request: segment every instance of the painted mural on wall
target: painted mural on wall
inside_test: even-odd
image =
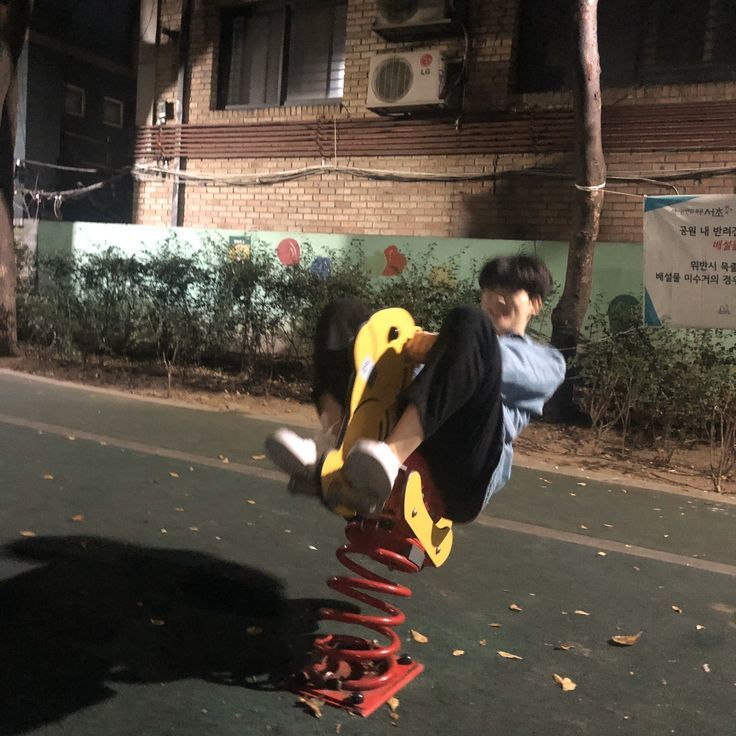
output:
[[[284,268],[300,265],[323,278],[330,278],[337,258],[357,259],[373,278],[396,278],[411,269],[427,269],[430,282],[450,286],[458,279],[474,278],[483,263],[494,256],[522,252],[537,254],[545,260],[557,285],[564,282],[568,243],[553,241],[539,241],[405,237],[374,235],[359,236],[284,232],[212,230],[90,223],[42,222],[38,229],[38,253],[94,253],[112,245],[128,255],[154,251],[172,238],[187,252],[196,252],[207,241],[225,241],[231,250],[233,258],[248,259],[253,252],[269,253]],[[641,243],[599,243],[595,252],[593,298],[604,309],[621,302],[623,297],[641,299],[643,285],[643,259]]]

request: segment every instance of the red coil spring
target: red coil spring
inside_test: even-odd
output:
[[[408,587],[391,581],[369,570],[350,557],[356,554],[367,556],[390,569],[405,572],[417,572],[420,568],[408,559],[406,554],[380,544],[406,550],[411,544],[409,538],[399,537],[383,530],[377,522],[362,521],[349,523],[345,531],[349,542],[336,551],[337,559],[358,577],[335,576],[326,581],[329,587],[364,604],[371,606],[383,614],[374,615],[348,612],[335,609],[321,609],[319,619],[361,625],[387,638],[388,644],[381,646],[373,640],[339,634],[317,638],[314,644],[315,650],[323,655],[322,660],[311,667],[308,675],[312,681],[321,681],[326,684],[331,680],[339,680],[340,689],[354,691],[371,690],[382,686],[390,680],[397,666],[397,655],[402,643],[393,628],[405,622],[405,615],[399,608],[371,594],[376,593],[401,597],[411,597],[411,591]]]

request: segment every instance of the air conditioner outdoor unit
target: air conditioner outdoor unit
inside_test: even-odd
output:
[[[374,31],[388,40],[393,41],[411,38],[440,36],[457,31],[454,15],[456,3],[452,0],[378,0],[376,17],[373,26]]]
[[[441,21],[449,18],[451,9],[449,0],[378,0],[377,9],[376,26],[408,26]]]
[[[375,55],[370,59],[369,82],[366,105],[369,109],[380,114],[387,114],[428,110],[446,107],[445,91],[446,65],[444,56],[436,49],[421,49],[412,51]]]

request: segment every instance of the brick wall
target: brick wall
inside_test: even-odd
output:
[[[183,226],[296,231],[491,238],[568,239],[573,187],[553,179],[513,177],[492,183],[404,183],[361,180],[334,174],[270,186],[242,188],[217,185],[186,185]],[[200,124],[312,120],[319,117],[362,118],[374,116],[364,106],[370,57],[375,53],[402,45],[387,43],[371,31],[376,0],[349,0],[344,94],[341,105],[229,110],[215,110],[220,11],[214,2],[195,0],[192,27],[188,104],[184,121]],[[473,3],[468,25],[471,40],[465,110],[470,113],[526,107],[570,107],[570,93],[514,95],[510,92],[517,0],[479,0]],[[340,158],[339,164],[385,169],[439,173],[468,173],[509,171],[537,165],[571,168],[570,154],[536,155],[530,153],[495,156],[410,156],[395,158]],[[609,175],[639,174],[652,177],[658,172],[736,165],[736,150],[718,152],[607,152]],[[634,186],[610,182],[602,214],[600,240],[634,242],[641,241],[641,194],[668,194],[674,190],[646,184]],[[604,90],[603,104],[626,105],[736,99],[736,83],[655,86]],[[209,175],[267,173],[317,164],[314,159],[230,159],[187,160],[187,170]],[[136,223],[163,225],[170,224],[171,181],[138,182],[135,201]],[[160,46],[157,67],[158,99],[174,99],[176,91],[177,53],[175,42]],[[736,176],[678,183],[678,192],[692,194],[736,192]],[[177,30],[181,0],[162,0],[162,26]],[[464,43],[459,37],[437,43],[450,58],[462,59]]]

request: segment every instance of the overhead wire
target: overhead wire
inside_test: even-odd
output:
[[[138,164],[133,167],[133,175],[139,179],[147,176],[162,177],[177,177],[191,184],[230,186],[266,186],[326,174],[341,174],[359,178],[400,182],[478,182],[491,181],[518,176],[536,176],[569,181],[579,189],[587,189],[576,184],[574,175],[569,172],[540,167],[532,167],[489,172],[455,174],[420,171],[390,170],[322,163],[317,165],[260,174],[210,174],[172,169],[158,164]],[[643,184],[673,189],[676,195],[680,192],[671,182],[675,180],[700,179],[736,173],[736,167],[720,167],[712,169],[658,172],[656,178],[639,174],[619,174],[609,175],[605,183],[594,188],[603,189],[612,194],[640,197],[645,195],[622,192],[608,188],[607,181],[634,184]]]
[[[334,174],[379,181],[415,183],[440,183],[489,182],[520,176],[548,178],[569,183],[576,187],[575,175],[571,172],[542,166],[473,173],[446,173],[382,169],[324,163],[274,172],[249,174],[221,174],[215,175],[170,167],[151,160],[114,170],[74,167],[22,159],[16,163],[89,174],[107,174],[106,178],[91,184],[63,190],[51,191],[18,186],[17,191],[34,199],[38,203],[51,200],[57,213],[65,200],[82,198],[130,176],[141,181],[164,178],[176,178],[190,185],[240,187],[253,187],[270,186],[327,174]],[[711,167],[713,168],[658,171],[655,178],[647,172],[636,172],[609,174],[603,190],[609,194],[643,199],[643,194],[627,192],[609,188],[609,182],[628,184],[642,184],[672,189],[676,195],[679,191],[672,181],[698,180],[736,174],[736,167]]]

